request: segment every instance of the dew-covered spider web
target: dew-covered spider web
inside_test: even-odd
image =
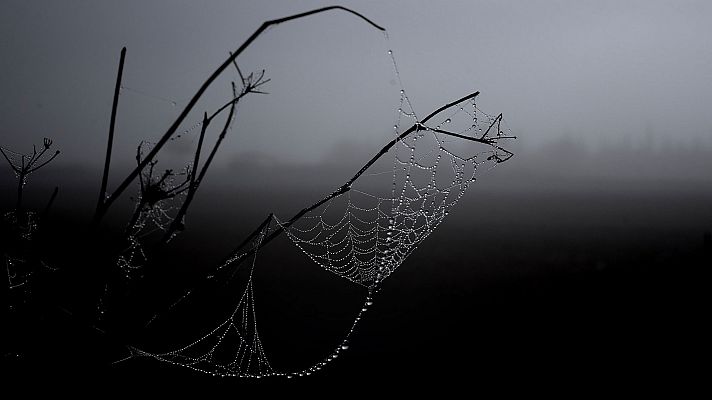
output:
[[[146,356],[213,375],[262,378],[269,376],[304,376],[318,371],[348,348],[351,336],[364,314],[372,304],[373,296],[383,281],[391,275],[445,219],[475,181],[478,171],[490,168],[510,158],[513,154],[501,147],[506,140],[514,138],[505,127],[501,115],[495,116],[483,112],[477,105],[477,95],[473,94],[445,106],[426,116],[417,114],[401,83],[400,99],[394,125],[385,131],[386,145],[353,178],[323,199],[289,219],[271,218],[246,248],[226,261],[217,269],[236,268],[241,261],[251,260],[248,282],[233,312],[215,328],[187,346],[173,351],[158,354],[132,348],[133,356]],[[296,371],[283,371],[271,364],[266,349],[269,345],[260,340],[255,309],[256,296],[252,277],[259,251],[269,237],[285,232],[292,243],[321,268],[366,289],[366,297],[362,307],[355,315],[353,323],[341,339],[334,341],[334,350],[312,365]],[[396,75],[400,79],[393,54],[389,51]]]
[[[492,116],[481,111],[476,104],[476,96],[447,108],[426,123],[421,122],[404,90],[401,90],[397,121],[393,128],[394,144],[389,151],[355,180],[348,191],[329,200],[291,224],[283,226],[289,238],[317,264],[326,270],[360,285],[373,288],[394,272],[406,259],[441,223],[475,180],[478,169],[493,166],[509,158],[512,154],[500,147],[501,141],[513,138],[502,129],[501,116]]]
[[[271,219],[244,249],[243,254],[250,254],[247,282],[239,297],[236,305],[225,320],[190,344],[175,350],[162,353],[151,353],[134,347],[130,348],[131,354],[129,358],[141,356],[154,358],[158,360],[215,376],[251,378],[261,378],[275,376],[284,376],[288,378],[299,376],[307,376],[320,370],[330,362],[336,360],[341,352],[348,349],[350,338],[362,316],[373,303],[371,290],[347,334],[333,351],[318,362],[306,368],[291,372],[277,371],[271,364],[259,334],[256,307],[255,285],[253,278],[259,254],[265,239],[280,226]]]
[[[224,376],[261,376],[273,374],[273,370],[266,356],[258,334],[253,281],[253,273],[256,265],[258,250],[269,230],[268,224],[250,244],[249,249],[254,251],[251,262],[246,287],[242,292],[237,304],[227,319],[209,332],[192,343],[179,349],[164,353],[148,353],[144,351],[132,348],[134,355],[150,356],[162,361],[187,367],[197,371]]]

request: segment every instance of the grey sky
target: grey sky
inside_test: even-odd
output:
[[[239,60],[244,70],[268,69],[270,95],[248,98],[239,111],[238,121],[222,155],[227,158],[241,151],[301,161],[319,161],[347,142],[376,150],[389,137],[399,92],[386,51],[394,49],[404,86],[421,115],[449,100],[480,89],[480,108],[493,113],[503,112],[510,128],[521,137],[525,146],[540,144],[566,135],[593,145],[649,138],[712,145],[712,12],[712,3],[705,1],[595,1],[339,1],[389,29],[389,39],[349,14],[333,12],[269,29]],[[321,1],[63,1],[4,1],[0,15],[0,121],[0,143],[21,150],[49,135],[65,153],[63,162],[100,165],[103,155],[119,49],[128,46],[124,85],[131,90],[122,91],[117,130],[117,163],[132,161],[132,150],[141,139],[157,139],[206,76],[263,21],[329,4]],[[235,78],[231,70],[198,108],[186,127],[200,119],[197,113],[228,99],[228,81]],[[169,150],[180,153],[192,144],[190,137]]]

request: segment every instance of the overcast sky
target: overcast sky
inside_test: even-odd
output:
[[[566,136],[592,145],[650,138],[712,145],[712,2],[706,1],[344,1],[340,3],[362,13],[388,29],[389,38],[353,16],[336,11],[273,27],[237,60],[245,71],[267,69],[269,95],[246,98],[222,156],[247,152],[298,161],[318,161],[350,143],[376,149],[389,137],[400,91],[387,51],[394,50],[403,84],[419,114],[425,114],[447,101],[480,89],[479,107],[492,113],[503,112],[509,126],[528,147]],[[101,165],[120,47],[128,47],[117,129],[117,163],[133,161],[131,152],[140,139],[157,139],[206,77],[264,21],[329,4],[321,1],[2,1],[0,16],[0,144],[22,151],[49,135],[64,152],[64,162]],[[199,113],[229,99],[228,82],[237,76],[230,70],[192,114],[185,128],[199,120]],[[195,133],[169,150],[179,154],[193,146]]]

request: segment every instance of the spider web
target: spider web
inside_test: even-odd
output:
[[[179,349],[164,353],[150,353],[131,347],[132,356],[145,356],[152,357],[158,360],[190,368],[196,371],[219,376],[261,377],[275,374],[264,351],[257,328],[253,276],[257,258],[258,250],[269,230],[269,223],[250,244],[249,249],[254,251],[246,286],[239,299],[238,303],[228,318],[208,333],[192,343]]]
[[[392,132],[395,143],[351,183],[348,190],[331,198],[295,220],[284,221],[273,216],[244,250],[218,267],[221,271],[250,253],[252,258],[247,284],[230,316],[216,327],[187,346],[165,353],[153,353],[133,348],[129,357],[144,356],[217,376],[256,378],[275,376],[305,376],[317,372],[348,349],[351,336],[365,313],[373,303],[373,297],[382,282],[393,273],[442,222],[476,179],[477,170],[491,168],[511,157],[512,153],[500,147],[503,141],[514,138],[503,125],[502,117],[485,113],[477,105],[474,96],[444,109],[424,124],[418,116],[405,91],[401,89],[400,102]],[[259,251],[266,237],[277,230],[283,230],[296,247],[323,269],[367,289],[367,295],[350,328],[332,351],[317,362],[301,370],[286,372],[273,369],[258,333],[252,276]],[[393,54],[389,52],[398,80],[400,76]]]
[[[119,362],[135,357],[150,357],[160,361],[183,367],[214,376],[249,378],[255,379],[278,376],[289,378],[307,376],[317,372],[338,358],[341,353],[349,348],[350,338],[364,314],[373,303],[373,293],[370,289],[364,303],[354,320],[346,335],[330,353],[314,364],[303,369],[289,372],[279,371],[272,367],[259,334],[258,329],[253,276],[259,252],[265,238],[278,227],[279,223],[272,225],[273,217],[243,251],[252,254],[246,285],[240,296],[237,304],[226,319],[210,331],[188,345],[172,351],[161,353],[153,353],[129,346],[131,355]]]
[[[480,138],[499,119],[481,111],[472,99],[443,112],[443,116],[435,124],[421,125],[404,91],[401,91],[400,105],[394,132],[397,137],[413,124],[419,127],[417,131],[397,142],[383,158],[393,160],[389,170],[378,170],[375,164],[354,182],[349,191],[330,200],[305,215],[290,226],[280,222],[291,240],[313,261],[326,270],[365,287],[375,287],[394,272],[408,257],[441,223],[475,180],[477,171],[483,167],[496,165],[507,157],[495,140],[490,144],[468,145],[464,139],[450,134]],[[503,138],[510,138],[499,127],[494,135]]]

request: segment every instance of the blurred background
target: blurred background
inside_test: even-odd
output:
[[[478,107],[491,114],[503,113],[506,126],[518,139],[508,147],[516,156],[496,168],[478,173],[478,179],[446,220],[387,282],[353,343],[353,352],[318,380],[369,372],[373,376],[463,376],[536,370],[544,359],[589,370],[602,361],[618,368],[670,368],[700,354],[698,317],[705,309],[712,222],[712,92],[712,3],[701,1],[534,1],[378,1],[341,2],[388,29],[387,36],[347,13],[332,12],[270,28],[237,60],[243,73],[265,70],[268,94],[249,96],[238,108],[236,120],[187,218],[188,228],[175,245],[187,254],[184,268],[197,268],[217,261],[271,212],[284,219],[339,187],[391,138],[402,87],[420,116],[452,100],[479,89]],[[82,2],[5,1],[0,16],[0,92],[0,146],[25,153],[48,136],[63,153],[50,167],[31,176],[25,193],[27,204],[42,207],[55,185],[60,187],[54,212],[80,225],[91,218],[99,187],[119,51],[128,48],[119,108],[110,189],[132,168],[138,142],[157,140],[206,77],[264,21],[330,4],[319,1],[213,1],[208,4],[185,1]],[[263,285],[267,338],[274,337],[275,358],[310,360],[329,349],[360,304],[360,290],[321,270],[285,241],[270,251],[256,285]],[[162,165],[183,165],[191,159],[203,110],[214,110],[230,98],[230,82],[240,78],[230,69],[211,88],[159,159]],[[7,167],[0,176],[2,209],[11,209],[14,199],[14,177]],[[114,222],[129,218],[131,203],[128,192],[109,217]],[[388,50],[393,51],[399,75],[395,71]]]

